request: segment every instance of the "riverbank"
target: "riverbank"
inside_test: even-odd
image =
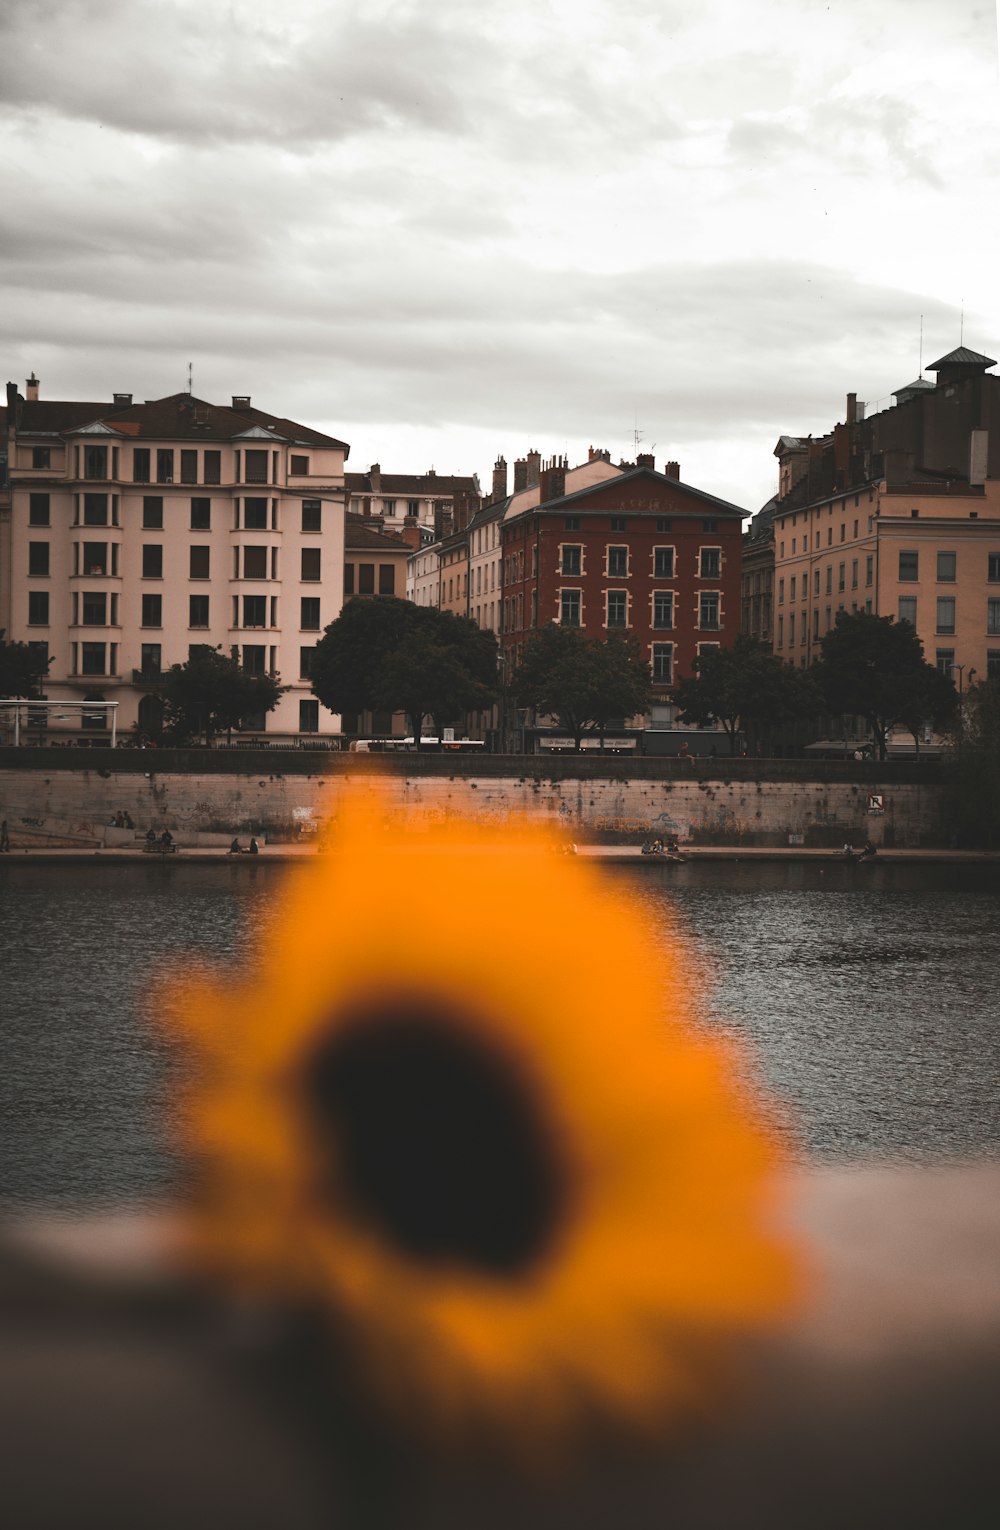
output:
[[[686,846],[679,857],[643,855],[640,845],[577,845],[573,852],[581,859],[614,865],[629,865],[666,869],[677,865],[728,862],[869,866],[905,864],[939,866],[987,865],[1000,867],[1000,851],[923,848],[884,849],[871,861],[863,861],[858,853],[852,858],[830,848],[734,846]],[[314,839],[306,843],[265,845],[257,856],[248,854],[232,855],[227,849],[201,846],[182,847],[168,854],[120,847],[47,848],[41,847],[13,848],[6,859],[0,859],[0,867],[27,864],[55,865],[81,863],[111,866],[127,864],[225,864],[251,867],[263,864],[296,864],[322,853]]]

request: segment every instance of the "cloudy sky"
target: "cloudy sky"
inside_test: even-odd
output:
[[[0,8],[0,282],[7,377],[21,383],[34,368],[46,397],[106,399],[115,389],[151,399],[186,387],[190,361],[197,395],[220,403],[236,392],[350,442],[350,468],[477,473],[487,486],[495,456],[564,452],[579,461],[591,443],[631,457],[638,448],[680,460],[683,479],[755,511],[774,489],[776,436],[829,429],[852,390],[873,410],[918,374],[921,314],[925,365],[958,344],[964,304],[964,343],[1000,357],[997,27],[993,0],[342,0],[4,0]]]

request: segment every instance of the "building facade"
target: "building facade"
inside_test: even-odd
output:
[[[8,383],[6,414],[9,502],[0,557],[3,573],[1,623],[10,639],[35,643],[52,659],[44,692],[52,700],[117,702],[118,731],[156,731],[162,712],[159,689],[162,673],[203,644],[220,648],[251,672],[275,674],[288,688],[273,713],[251,720],[253,732],[287,740],[339,732],[339,720],[319,706],[310,689],[308,652],[341,609],[344,561],[344,467],[347,444],[252,405],[248,396],[234,396],[230,406],[218,406],[184,393],[140,404],[122,392],[106,403],[45,401],[33,377],[23,397]],[[107,735],[104,713],[55,719],[51,736],[99,741]]]
[[[655,721],[671,722],[670,694],[678,679],[693,672],[695,659],[709,648],[732,644],[740,630],[741,528],[746,511],[681,482],[676,462],[659,474],[648,457],[633,466],[622,465],[583,487],[568,493],[572,473],[559,463],[541,471],[536,503],[519,509],[516,493],[505,515],[502,534],[503,580],[502,646],[510,673],[530,636],[548,621],[571,626],[595,638],[633,637],[650,667],[658,699]],[[595,462],[583,466],[594,476]]]
[[[367,473],[347,473],[345,479],[346,506],[350,513],[380,519],[386,529],[401,531],[406,520],[416,523],[432,541],[464,527],[480,501],[480,490],[477,476],[441,475],[432,470],[425,474],[383,474],[380,464],[372,464]]]

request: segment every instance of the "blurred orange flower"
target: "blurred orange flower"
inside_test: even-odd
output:
[[[493,827],[450,818],[428,830],[394,818],[371,791],[348,796],[334,826],[333,850],[291,877],[279,916],[263,941],[258,970],[237,987],[179,984],[171,1013],[198,1056],[180,1124],[199,1171],[191,1242],[204,1265],[244,1288],[325,1309],[360,1357],[364,1378],[388,1404],[443,1432],[493,1420],[519,1434],[565,1435],[584,1417],[642,1426],[704,1399],[725,1337],[781,1312],[794,1287],[794,1259],[768,1226],[776,1146],[726,1048],[695,1030],[684,999],[684,948],[667,951],[624,891],[527,822]]]

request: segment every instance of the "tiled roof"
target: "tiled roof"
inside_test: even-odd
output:
[[[211,404],[184,392],[161,399],[124,405],[46,400],[27,400],[23,403],[19,428],[20,433],[70,434],[98,421],[133,439],[172,440],[233,440],[254,425],[262,426],[281,439],[298,444],[346,449],[346,444],[303,425],[248,406],[239,409]]]
[[[586,487],[573,493],[546,501],[536,506],[528,506],[528,511],[536,509],[546,512],[572,504],[583,509],[587,508],[582,502],[590,496],[608,491],[617,492],[630,482],[641,478],[654,480],[710,505],[719,513],[738,516],[742,518],[748,517],[750,512],[708,493],[648,468],[635,468],[620,475]],[[605,509],[600,512],[607,515],[609,510]]]
[[[399,533],[387,531],[367,521],[364,517],[348,514],[345,518],[345,550],[361,550],[402,551],[408,553],[411,549]]]
[[[370,473],[346,473],[345,478],[345,488],[349,494],[366,495],[429,497],[447,498],[458,492],[477,492],[477,482],[474,476],[449,476],[433,474],[418,475],[406,474],[380,474],[380,487],[373,491]]]

